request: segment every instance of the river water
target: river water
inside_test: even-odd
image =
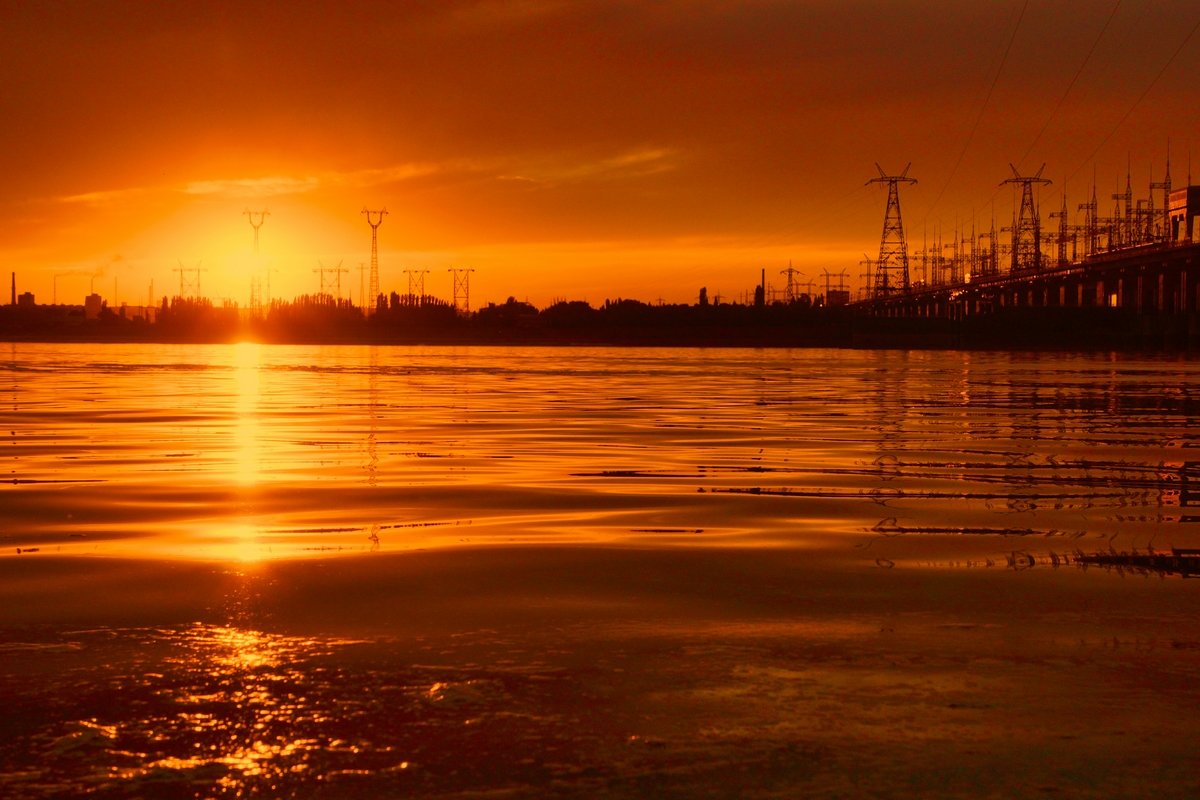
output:
[[[1200,698],[1200,596],[1186,549],[1200,548],[1200,362],[1182,357],[905,351],[81,345],[15,344],[0,348],[0,693],[0,796],[472,796],[487,790],[506,796],[978,796],[981,779],[998,795],[1191,796],[1198,788],[1188,748],[1200,725],[1175,710]]]

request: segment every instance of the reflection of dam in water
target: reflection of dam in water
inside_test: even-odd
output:
[[[1148,576],[1176,576],[1184,578],[1200,577],[1200,549],[1184,549],[1156,550],[1151,547],[1144,550],[1088,552],[1078,551],[1067,553],[1050,552],[1044,555],[1036,555],[1026,551],[1014,551],[1005,558],[1007,568],[1017,571],[1045,566],[1053,568],[1072,566],[1083,569],[1099,568],[1125,574]]]

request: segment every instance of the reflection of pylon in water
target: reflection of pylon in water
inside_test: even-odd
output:
[[[377,450],[377,435],[379,423],[378,355],[375,348],[371,348],[368,366],[367,381],[367,392],[368,430],[366,442],[366,453],[367,459],[365,467],[367,475],[367,484],[372,487],[377,486],[377,472],[379,461]]]
[[[917,183],[916,179],[906,176],[911,163],[898,176],[887,175],[880,166],[875,164],[880,176],[872,179],[866,183],[886,183],[888,187],[888,197],[879,255],[873,266],[874,279],[872,297],[877,299],[908,291],[910,287],[907,246],[900,209],[898,187],[900,183]]]
[[[364,466],[367,485],[373,488],[377,486],[377,475],[379,460],[377,451],[379,419],[378,354],[376,348],[371,348],[367,368],[367,434],[365,444],[365,452],[366,460]],[[373,553],[380,548],[379,523],[372,523],[368,529],[367,540],[371,543],[370,548]]]

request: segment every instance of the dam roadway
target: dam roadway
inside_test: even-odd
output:
[[[991,314],[1003,309],[1112,309],[1143,317],[1196,317],[1200,309],[1200,243],[1160,243],[1103,252],[1075,262],[1043,268],[991,276],[974,276],[963,282],[930,286],[915,285],[908,291],[900,291],[852,304],[858,315],[888,318],[960,320]]]

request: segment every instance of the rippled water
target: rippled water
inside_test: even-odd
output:
[[[1159,525],[1190,522],[1187,478],[1200,479],[1190,454],[1197,441],[1200,364],[1182,360],[902,352],[380,348],[57,346],[16,344],[0,367],[4,448],[4,544],[13,550],[254,559],[327,550],[400,550],[457,543],[510,541],[802,545],[875,527],[881,532],[1015,532],[1117,538],[1129,546],[1181,544]]]
[[[828,796],[975,796],[982,777],[1003,796],[1065,791],[1087,796],[1188,795],[1197,788],[1183,745],[1199,727],[1174,710],[1200,698],[1200,601],[1193,576],[1200,500],[1200,362],[1175,357],[886,351],[79,345],[7,344],[0,355],[0,701],[0,796],[120,797],[466,795],[482,790],[578,796]]]

